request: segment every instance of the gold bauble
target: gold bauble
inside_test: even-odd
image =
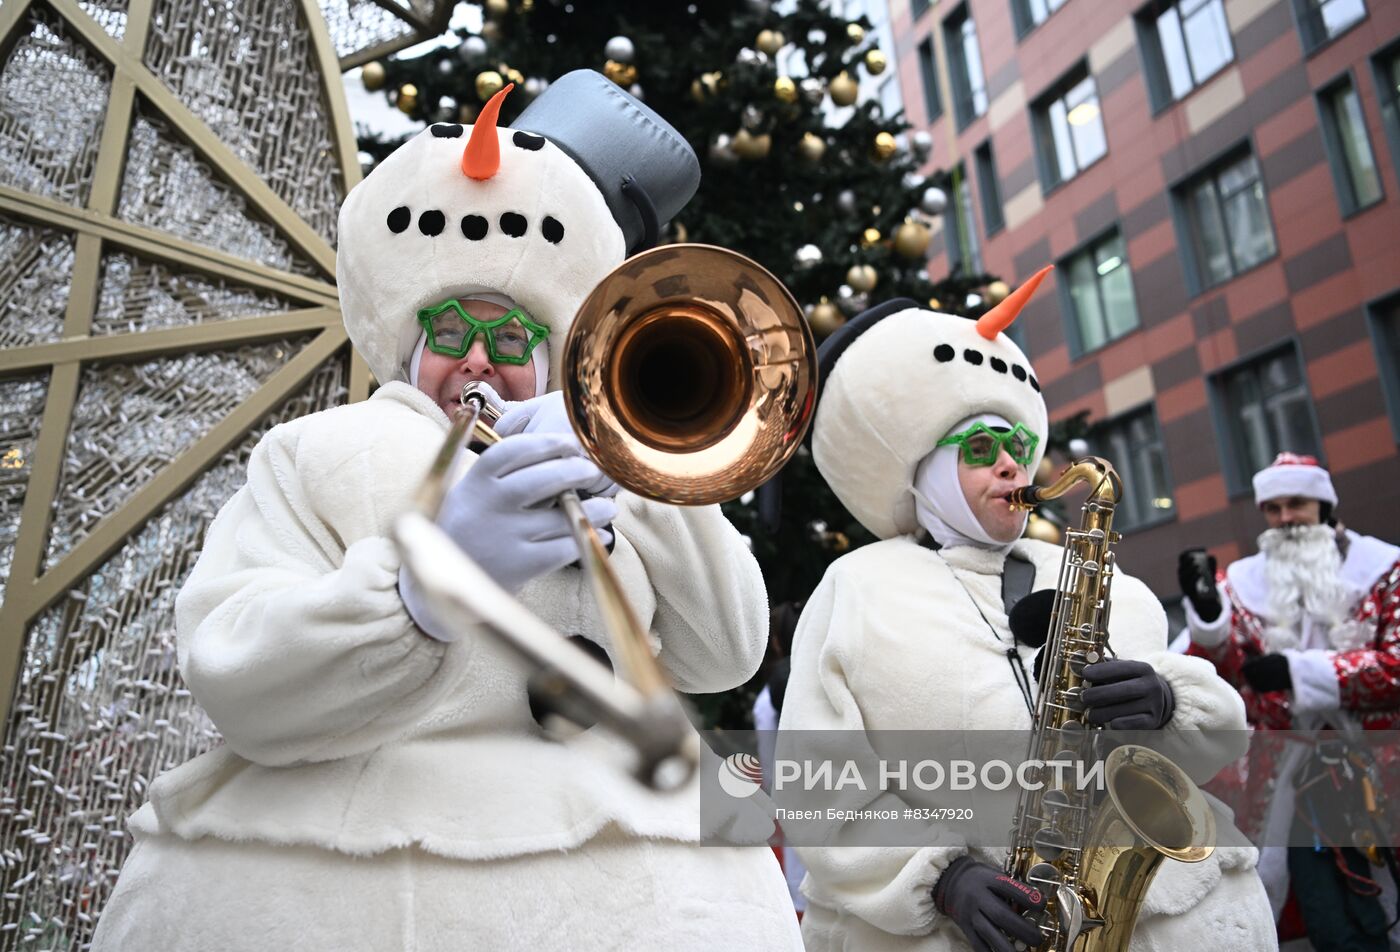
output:
[[[868,264],[853,265],[846,273],[846,283],[857,293],[867,293],[874,290],[878,281],[878,275],[874,267]]]
[[[867,71],[872,75],[878,75],[884,72],[888,65],[888,60],[884,53],[878,49],[870,49],[865,55],[864,60]]]
[[[879,243],[882,239],[882,235],[878,228],[870,227],[863,231],[862,236],[862,245],[865,247],[870,247]]]
[[[372,61],[363,67],[361,76],[363,85],[366,90],[372,92],[380,90],[384,87],[386,79],[386,70],[383,64],[377,61]]]
[[[836,554],[841,554],[849,550],[850,546],[850,542],[849,538],[845,533],[837,531],[832,531],[824,534],[823,539],[823,543],[828,550]]]
[[[691,94],[693,99],[698,102],[703,102],[707,97],[716,95],[720,89],[723,75],[719,70],[703,74],[691,84]]]
[[[896,152],[897,144],[895,137],[887,131],[881,131],[875,138],[872,148],[872,153],[877,161],[886,161]]]
[[[859,44],[865,40],[866,32],[860,24],[852,22],[847,24],[846,31],[847,36],[852,44]]]
[[[859,90],[859,86],[856,80],[847,72],[843,71],[830,81],[828,89],[833,103],[839,106],[849,106],[855,103]]]
[[[622,63],[615,60],[607,60],[603,69],[604,75],[617,84],[625,88],[637,82],[638,72],[636,65]]]
[[[797,101],[798,93],[797,84],[788,76],[779,76],[774,82],[773,90],[776,98],[785,103],[793,103]]]
[[[1026,537],[1058,545],[1061,541],[1061,530],[1053,523],[1037,515],[1032,513],[1027,521],[1025,533]]]
[[[1010,291],[1009,285],[1005,282],[1001,280],[997,280],[988,284],[984,291],[984,298],[989,304],[994,305],[998,304],[1002,301],[1009,295]]]
[[[836,305],[823,298],[821,302],[814,306],[809,319],[809,323],[814,334],[823,338],[832,333],[845,323],[845,317]]]
[[[479,35],[490,44],[496,44],[501,38],[501,28],[497,22],[489,20],[484,23],[479,31]]]
[[[506,15],[509,11],[509,5],[508,0],[486,0],[483,4],[484,14],[490,18],[497,19]]]
[[[1058,469],[1052,459],[1048,457],[1043,458],[1036,471],[1034,481],[1037,485],[1048,485],[1053,482],[1058,474]]]
[[[786,39],[780,31],[765,29],[759,33],[755,43],[755,47],[769,56],[777,54],[786,43]]]
[[[941,303],[939,299],[935,297],[931,297],[928,302],[928,305],[931,310],[937,311],[941,311]]]
[[[518,88],[523,87],[525,81],[523,75],[519,70],[509,67],[503,67],[500,71],[505,81],[513,84]]]
[[[767,156],[771,148],[772,140],[769,134],[754,135],[747,130],[742,128],[734,135],[731,145],[732,150],[743,159],[754,160],[761,159]]]
[[[916,260],[924,257],[930,242],[930,232],[927,226],[913,221],[905,221],[896,230],[894,236],[894,249],[896,253],[907,259]]]
[[[466,124],[474,123],[479,113],[479,107],[468,103],[464,103],[459,106],[458,113],[458,122]]]
[[[406,114],[411,114],[417,106],[418,100],[418,91],[415,85],[408,83],[399,88],[396,103],[397,108]]]
[[[827,147],[824,139],[812,132],[806,132],[798,143],[798,151],[802,158],[811,162],[819,161],[823,156]]]
[[[504,80],[500,73],[494,70],[486,70],[477,74],[475,81],[475,89],[479,98],[484,101],[488,100],[504,87]]]

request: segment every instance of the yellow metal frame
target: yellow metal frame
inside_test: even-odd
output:
[[[76,40],[111,66],[112,83],[93,180],[85,206],[80,208],[0,186],[0,213],[75,235],[75,261],[61,340],[0,350],[0,378],[48,371],[48,389],[20,519],[11,570],[0,608],[0,711],[6,723],[29,628],[37,616],[95,570],[120,545],[338,352],[350,361],[349,400],[365,399],[372,385],[368,367],[348,347],[334,284],[335,250],[299,216],[141,61],[155,0],[130,0],[123,39],[115,40],[73,0],[7,0],[0,8],[0,53],[11,49],[31,7],[42,6],[59,15]],[[47,571],[41,572],[51,513],[58,488],[83,365],[94,360],[141,357],[248,343],[310,332],[313,339],[234,410],[135,493]],[[205,162],[246,200],[251,210],[276,226],[292,247],[321,272],[323,280],[282,272],[115,218],[136,97],[138,93]],[[125,334],[92,336],[103,251],[114,249],[279,295],[296,305],[285,313]],[[360,179],[357,151],[339,74],[342,68],[315,0],[296,0],[310,32],[325,104],[332,123],[335,157],[347,191]],[[418,29],[442,31],[452,6],[446,3],[441,26],[416,22],[398,6],[384,2],[383,6]],[[378,47],[351,55],[360,63],[392,51]]]

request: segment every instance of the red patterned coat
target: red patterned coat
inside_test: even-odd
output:
[[[1267,643],[1267,586],[1262,553],[1236,561],[1218,576],[1218,588],[1225,611],[1212,623],[1203,622],[1187,601],[1186,611],[1192,638],[1188,653],[1213,661],[1220,676],[1240,690],[1252,728],[1265,731],[1338,726],[1343,718],[1370,730],[1400,730],[1400,549],[1374,538],[1349,532],[1341,574],[1353,601],[1345,632],[1306,635],[1300,648],[1286,650],[1293,690],[1257,693],[1240,674],[1244,663],[1271,651]],[[1275,782],[1274,748],[1266,744],[1246,762],[1237,763],[1217,777],[1209,788],[1233,807],[1240,827],[1253,837],[1261,833]],[[1388,764],[1387,775],[1395,774],[1396,764]]]

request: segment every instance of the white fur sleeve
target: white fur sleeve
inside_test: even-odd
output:
[[[898,935],[927,935],[940,920],[931,895],[940,874],[954,859],[969,852],[961,838],[939,826],[920,822],[908,835],[909,846],[885,847],[840,845],[796,847],[809,872],[803,891],[815,902],[861,918],[881,930]],[[805,607],[795,635],[790,675],[781,715],[778,758],[802,760],[803,734],[810,731],[839,731],[852,740],[842,746],[842,756],[852,756],[853,739],[866,730],[858,699],[853,695],[845,675],[846,666],[857,663],[861,637],[858,585],[839,585],[840,561],[831,568]],[[868,802],[841,802],[841,808],[883,810],[907,807],[893,792],[871,792]],[[830,836],[835,845],[860,838],[859,824],[846,824]],[[873,761],[877,755],[867,747],[867,756]]]
[[[1148,662],[1170,684],[1175,704],[1174,713],[1164,730],[1178,736],[1171,738],[1190,751],[1189,764],[1182,763],[1197,780],[1209,779],[1215,772],[1246,753],[1248,740],[1243,699],[1230,684],[1218,676],[1214,665],[1204,659],[1172,652],[1166,645],[1167,623],[1161,604],[1141,580],[1120,574],[1113,583],[1110,623],[1110,644],[1120,657]],[[1228,623],[1228,612],[1221,613]]]
[[[717,506],[685,507],[653,503],[626,492],[618,495],[620,511],[613,525],[639,555],[657,600],[652,628],[662,644],[658,660],[681,692],[708,693],[727,690],[749,679],[762,662],[768,636],[768,611],[766,590],[759,567],[736,529]]]
[[[1215,621],[1207,622],[1200,617],[1189,598],[1183,598],[1182,603],[1191,640],[1204,648],[1215,648],[1222,644],[1230,635],[1232,612],[1228,610],[1231,604],[1223,585],[1217,585],[1217,594],[1222,608]]]
[[[245,759],[271,766],[333,759],[374,749],[416,722],[449,687],[470,645],[447,645],[425,636],[409,619],[396,588],[400,560],[389,539],[363,536],[341,551],[339,546],[358,534],[352,527],[374,521],[363,511],[374,504],[361,459],[351,458],[322,469],[297,458],[296,429],[280,427],[268,434],[251,455],[247,485],[235,494],[210,526],[202,554],[176,602],[179,667],[192,693],[223,734],[230,748]],[[339,525],[328,513],[344,514]]]

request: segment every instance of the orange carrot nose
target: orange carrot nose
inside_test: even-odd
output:
[[[994,340],[998,335],[1012,324],[1044,278],[1053,270],[1053,264],[1043,268],[1009,295],[1000,303],[977,320],[977,332],[987,340]]]
[[[496,132],[497,119],[502,101],[513,88],[513,83],[505,86],[494,95],[482,109],[472,128],[472,132],[461,159],[461,170],[467,176],[476,180],[488,180],[496,174],[500,165],[499,141]]]

